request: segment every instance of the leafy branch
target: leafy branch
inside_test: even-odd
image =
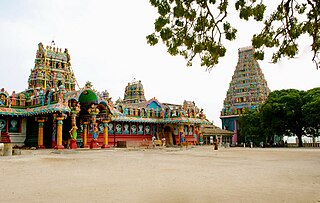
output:
[[[237,30],[227,21],[229,4],[229,0],[150,0],[151,5],[157,8],[159,16],[155,21],[155,31],[146,37],[147,41],[151,46],[156,45],[161,40],[166,45],[168,53],[172,55],[182,55],[187,61],[187,65],[191,66],[195,57],[198,55],[201,61],[201,66],[205,66],[207,70],[211,70],[218,62],[219,58],[224,56],[226,52],[226,48],[223,44],[225,39],[231,41],[236,39]],[[261,0],[237,0],[235,3],[235,8],[239,13],[239,18],[246,20],[252,18],[256,21],[263,22],[264,26],[261,33],[253,35],[252,44],[256,49],[255,57],[258,59],[264,59],[264,48],[276,48],[276,52],[272,55],[272,62],[275,63],[284,57],[292,58],[297,55],[299,50],[297,41],[300,36],[307,33],[312,39],[313,61],[319,69],[319,55],[318,57],[320,43],[319,34],[319,22],[320,2],[317,0],[304,0],[306,3],[300,3],[296,0],[282,0],[275,11],[268,17],[265,16],[266,4]]]

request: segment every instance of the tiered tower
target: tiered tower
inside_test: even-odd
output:
[[[123,102],[124,103],[138,103],[146,101],[144,94],[144,90],[143,85],[142,85],[140,80],[138,81],[134,81],[130,83],[126,86],[125,91]]]
[[[42,43],[39,43],[35,61],[35,65],[30,74],[28,82],[28,87],[31,88],[55,89],[59,88],[59,86],[63,85],[67,91],[75,91],[76,81],[73,71],[71,70],[70,56],[66,48],[62,53],[62,50],[58,48],[50,46],[44,47]]]
[[[250,109],[256,109],[260,105],[265,102],[270,92],[270,90],[267,85],[267,81],[265,79],[260,67],[258,63],[253,56],[255,51],[253,47],[249,46],[249,47],[240,48],[238,52],[238,62],[228,89],[223,108],[221,112],[222,128],[229,130],[234,131],[235,135],[234,134],[233,142],[237,142],[238,126],[238,119],[239,115]]]

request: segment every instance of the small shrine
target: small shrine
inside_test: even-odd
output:
[[[144,95],[144,89],[141,81],[131,81],[125,88],[123,99],[119,98],[114,104],[107,90],[99,92],[92,88],[92,83],[88,81],[84,87],[79,87],[71,65],[71,60],[68,50],[50,46],[45,47],[39,42],[34,67],[30,73],[28,80],[28,88],[20,92],[13,91],[11,95],[4,89],[0,89],[0,142],[11,143],[15,146],[62,149],[67,148],[107,148],[111,146],[116,146],[119,141],[133,142],[138,141],[151,141],[153,137],[159,140],[165,140],[166,146],[176,145],[185,142],[196,143],[201,133],[201,126],[209,123],[202,110],[197,107],[194,102],[186,101],[182,104],[161,103],[155,97],[147,100]]]
[[[238,117],[243,113],[248,110],[255,109],[260,105],[266,101],[270,91],[261,69],[258,63],[253,56],[255,52],[253,47],[249,46],[249,47],[240,48],[238,51],[238,61],[231,81],[229,84],[229,88],[227,91],[226,97],[223,103],[223,107],[220,118],[222,121],[222,128],[234,132],[232,143],[236,144],[237,140],[239,127],[238,122]]]

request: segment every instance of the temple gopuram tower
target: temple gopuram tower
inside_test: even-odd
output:
[[[146,100],[144,94],[144,90],[143,85],[142,85],[140,80],[138,81],[134,81],[130,83],[126,86],[125,91],[123,102],[124,103],[126,104],[131,103],[136,103],[145,102]]]
[[[35,65],[30,74],[28,81],[28,88],[33,89],[38,88],[46,90],[50,89],[58,89],[62,84],[67,91],[75,91],[76,81],[72,68],[71,70],[70,56],[67,48],[63,51],[60,49],[55,47],[49,46],[44,47],[42,43],[39,43],[35,61]]]
[[[236,144],[238,140],[238,132],[239,128],[238,119],[241,114],[248,110],[255,109],[260,105],[265,102],[270,92],[270,90],[267,85],[267,81],[265,79],[261,69],[258,63],[253,56],[255,51],[253,47],[249,46],[249,47],[240,48],[238,52],[238,62],[230,83],[224,103],[220,118],[222,121],[222,128],[228,130],[233,131],[234,135],[232,140],[233,144]]]

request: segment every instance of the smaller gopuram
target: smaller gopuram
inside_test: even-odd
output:
[[[140,80],[138,81],[134,81],[128,84],[126,87],[124,95],[123,103],[134,103],[145,102],[146,100],[144,94],[144,90],[143,85],[142,85]]]
[[[270,90],[267,85],[267,82],[258,63],[253,56],[255,52],[253,47],[249,46],[249,47],[240,48],[238,51],[238,62],[227,91],[226,97],[223,104],[223,109],[222,109],[220,118],[222,121],[222,128],[234,132],[234,135],[231,142],[235,145],[238,141],[239,128],[238,119],[241,114],[248,110],[255,109],[260,105],[265,102],[270,92]]]
[[[120,97],[116,102],[114,108],[119,112],[113,111],[113,116],[109,125],[109,135],[118,140],[126,140],[130,142],[138,141],[153,136],[158,140],[165,140],[167,146],[177,145],[182,142],[199,143],[201,133],[200,128],[203,124],[209,124],[202,109],[201,110],[196,106],[194,102],[188,101],[184,101],[183,104],[178,104],[162,103],[154,97],[148,100],[145,99],[143,86],[141,81],[132,81],[126,86],[123,101]]]

